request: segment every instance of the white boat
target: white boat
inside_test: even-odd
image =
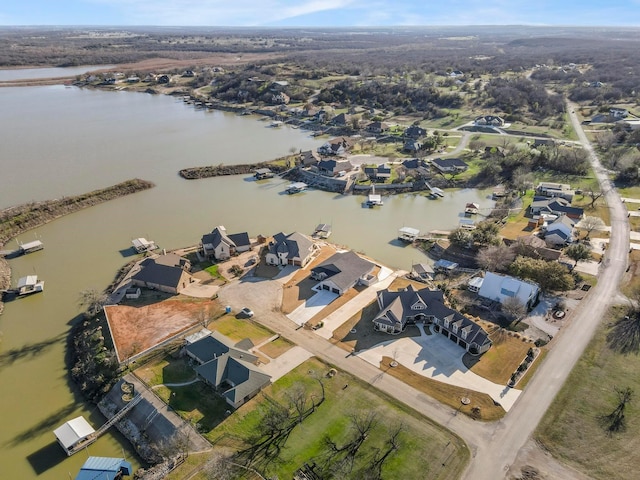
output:
[[[44,281],[38,279],[37,275],[30,275],[19,279],[16,290],[17,295],[21,296],[41,292],[44,290]]]
[[[307,189],[308,185],[302,182],[296,182],[291,184],[286,188],[286,192],[289,194],[293,194],[301,192]]]

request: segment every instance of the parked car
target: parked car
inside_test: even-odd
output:
[[[254,312],[250,309],[246,307],[245,307],[241,309],[236,316],[238,318],[250,318],[254,316]]]

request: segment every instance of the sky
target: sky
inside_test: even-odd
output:
[[[587,26],[640,26],[640,0],[398,0],[1,0],[0,5],[0,26],[27,25],[82,25],[129,26],[138,25],[161,26],[236,26],[259,27],[298,26],[307,27],[471,25],[564,25]]]

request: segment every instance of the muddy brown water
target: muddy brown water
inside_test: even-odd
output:
[[[413,195],[389,196],[382,207],[371,209],[361,207],[365,198],[310,190],[298,195],[284,195],[286,180],[274,179],[257,182],[247,175],[187,181],[177,177],[180,167],[257,162],[289,154],[290,149],[313,149],[323,142],[298,129],[268,127],[268,122],[227,113],[197,110],[174,98],[137,93],[109,92],[54,86],[0,89],[0,132],[0,208],[29,201],[82,193],[138,176],[156,183],[156,188],[80,211],[20,236],[19,242],[42,239],[45,249],[10,261],[14,285],[18,277],[35,273],[46,282],[44,293],[7,303],[0,321],[0,389],[0,478],[55,479],[74,477],[87,456],[125,456],[139,466],[129,444],[113,430],[79,454],[68,459],[56,443],[52,431],[67,420],[83,414],[96,429],[105,421],[93,406],[83,402],[69,380],[65,363],[65,342],[70,326],[80,311],[77,301],[80,290],[105,287],[130,253],[131,239],[143,236],[168,249],[196,244],[202,235],[222,223],[229,232],[248,231],[251,236],[296,231],[310,234],[317,223],[333,223],[332,241],[367,254],[388,265],[408,269],[413,261],[427,261],[427,256],[394,240],[400,227],[411,226],[425,231],[455,227],[467,201],[487,207],[493,204],[486,191],[468,190],[449,192],[440,201]]]

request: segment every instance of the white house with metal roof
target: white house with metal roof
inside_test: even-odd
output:
[[[526,281],[513,277],[490,272],[486,272],[484,279],[478,293],[479,296],[498,302],[502,304],[506,299],[515,297],[519,300],[530,310],[537,301],[540,293],[540,287],[535,283]]]

